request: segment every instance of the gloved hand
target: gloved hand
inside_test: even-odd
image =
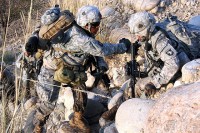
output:
[[[157,89],[154,84],[150,82],[151,83],[147,83],[145,86],[145,94],[147,97],[151,97],[150,96],[155,94]]]
[[[28,40],[26,44],[25,43],[25,47],[26,53],[32,54],[36,52],[37,52],[38,42],[38,38],[35,36],[31,36]]]
[[[123,38],[119,40],[119,44],[120,43],[126,44],[125,45],[127,49],[126,52],[128,52],[130,48],[131,44],[130,40],[125,38]]]

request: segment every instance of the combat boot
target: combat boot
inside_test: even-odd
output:
[[[101,117],[106,120],[109,121],[107,120],[113,121],[115,117],[117,111],[119,107],[120,106],[116,105],[114,106],[109,110],[103,113]]]
[[[87,121],[83,116],[83,113],[79,112],[74,112],[74,116],[73,117],[69,122],[70,126],[78,128],[84,132],[85,133],[90,133],[90,129],[89,125]]]

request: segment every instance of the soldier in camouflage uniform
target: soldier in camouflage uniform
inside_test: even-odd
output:
[[[101,17],[100,11],[96,7],[92,6],[85,6],[80,8],[77,14],[77,20],[65,31],[63,33],[61,37],[63,39],[55,39],[51,41],[51,46],[49,50],[44,54],[43,63],[38,79],[39,83],[36,89],[41,102],[40,106],[29,115],[27,122],[24,129],[25,132],[41,132],[41,128],[46,118],[53,110],[57,101],[59,92],[59,87],[61,83],[66,83],[66,85],[72,87],[73,89],[86,90],[85,82],[87,78],[85,71],[87,70],[87,63],[90,56],[98,56],[97,60],[98,66],[103,69],[107,69],[107,65],[103,59],[104,56],[115,54],[120,54],[124,53],[128,50],[130,46],[130,42],[125,39],[118,44],[112,44],[106,43],[102,44],[102,43],[94,39],[94,36],[97,32],[99,28]],[[72,127],[76,127],[80,129],[84,132],[90,132],[90,129],[86,120],[84,119],[83,114],[84,113],[87,101],[87,94],[77,91],[73,91],[74,99],[75,100],[74,107],[74,114],[72,118],[69,123]],[[53,84],[58,86],[52,86],[48,84]],[[58,82],[59,79],[64,81],[62,82]],[[39,45],[43,45],[43,43],[39,42]]]
[[[189,61],[190,61],[189,57],[183,46],[174,41],[167,37],[165,33],[167,32],[160,29],[156,26],[155,19],[153,15],[147,12],[139,12],[132,15],[128,23],[129,29],[130,27],[130,32],[136,35],[140,43],[144,50],[146,62],[145,64],[146,68],[146,72],[148,72],[148,76],[147,78],[139,79],[136,84],[135,89],[136,97],[140,97],[141,95],[146,96],[142,94],[150,93],[155,89],[159,89],[160,87],[165,85],[174,80],[178,78],[176,77],[181,75],[177,74],[179,73],[182,66]]]

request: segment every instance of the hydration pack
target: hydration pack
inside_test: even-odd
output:
[[[158,27],[166,31],[168,37],[173,40],[177,42],[177,43],[182,45],[185,49],[187,49],[186,53],[189,53],[192,57],[189,58],[194,59],[195,59],[200,57],[200,27],[186,23],[186,22],[179,21],[176,16],[168,16],[168,18],[161,22],[156,25],[156,27]]]
[[[70,28],[70,27],[74,21],[74,16],[69,10],[65,10],[60,13],[60,17],[52,23],[47,25],[43,25],[40,30],[39,33],[39,38],[45,40],[51,40],[59,36],[60,35],[59,33],[63,32]]]

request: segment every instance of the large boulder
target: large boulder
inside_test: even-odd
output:
[[[148,11],[156,7],[160,2],[160,0],[122,0],[122,3],[127,6],[133,6],[136,11],[144,11],[144,10]]]
[[[197,83],[180,86],[172,89],[163,95],[156,103],[150,111],[149,113],[148,122],[145,129],[145,133],[199,133],[200,131],[200,102],[200,82],[197,82]]]
[[[102,18],[106,18],[115,14],[115,9],[114,9],[111,7],[107,6],[101,10]]]
[[[182,81],[185,83],[189,83],[197,81],[200,79],[200,59],[197,59],[193,60],[187,63],[183,66],[181,72],[182,70]]]
[[[149,111],[152,107],[154,105],[154,101],[152,100],[147,100],[135,98],[133,99],[128,100],[121,104],[121,105],[118,110],[116,114],[115,123],[117,129],[119,133],[143,133],[145,128],[146,124],[148,118],[147,118]]]

